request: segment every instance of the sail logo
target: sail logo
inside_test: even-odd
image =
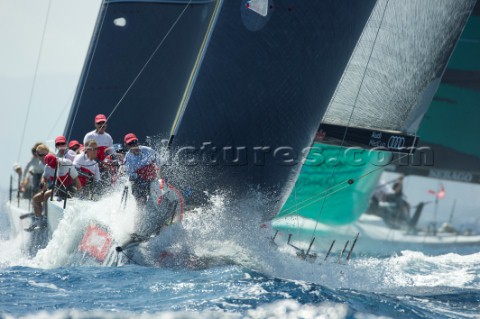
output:
[[[249,0],[251,1],[247,1],[246,5],[245,5],[247,9],[249,9],[258,14],[264,17],[266,17],[268,13],[268,0]]]
[[[431,169],[429,172],[428,177],[433,177],[431,178],[450,180],[464,182],[468,183],[473,182],[474,178],[473,174],[463,171],[442,170],[436,169]]]
[[[87,229],[80,245],[79,250],[88,254],[100,261],[103,261],[106,257],[110,246],[112,242],[112,237],[104,230],[94,225],[90,225]]]
[[[388,139],[387,147],[390,149],[395,149],[397,150],[404,147],[405,145],[405,137],[399,136],[390,136],[389,141]]]

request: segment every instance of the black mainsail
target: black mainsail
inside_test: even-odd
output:
[[[93,119],[96,114],[103,113],[109,116],[109,132],[115,141],[121,142],[126,133],[133,131],[143,140],[148,136],[160,134],[168,136],[181,104],[186,88],[191,81],[192,73],[205,50],[208,34],[213,25],[215,11],[218,7],[218,0],[138,1],[113,0],[104,2],[98,17],[97,23],[66,127],[65,135],[73,139],[82,140],[85,133],[93,129]]]
[[[120,140],[124,133],[134,131],[142,140],[148,136],[169,136],[171,151],[178,156],[173,166],[163,169],[173,183],[184,189],[193,189],[192,198],[206,190],[230,191],[238,197],[253,189],[268,190],[275,205],[266,204],[267,210],[276,212],[288,195],[299,172],[302,151],[311,145],[320,122],[362,31],[375,5],[375,0],[325,0],[319,1],[303,0],[209,1],[205,0],[133,1],[108,0],[103,5],[66,130],[67,136],[79,138],[92,127],[92,118],[97,113],[111,114],[109,130],[115,140]]]

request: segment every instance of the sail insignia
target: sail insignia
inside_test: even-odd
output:
[[[251,0],[246,2],[246,8],[251,10],[260,15],[264,17],[266,17],[268,13],[268,0]]]
[[[113,22],[115,26],[120,27],[125,27],[127,23],[126,19],[124,17],[120,17],[115,19],[114,18]]]

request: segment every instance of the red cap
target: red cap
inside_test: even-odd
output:
[[[60,136],[56,137],[55,141],[55,145],[61,143],[66,143],[66,138],[63,136]]]
[[[133,141],[138,141],[138,139],[135,134],[131,133],[127,133],[129,134],[126,134],[124,138],[124,142],[127,144],[132,142]]]
[[[107,120],[106,116],[103,114],[98,114],[97,116],[96,114],[95,120],[95,124],[101,122],[106,122]]]
[[[79,146],[81,145],[77,140],[73,140],[69,142],[68,147],[69,149],[75,147],[75,146]]]
[[[44,161],[45,163],[46,164],[52,168],[56,168],[55,167],[57,163],[57,158],[54,154],[49,153],[44,157]]]

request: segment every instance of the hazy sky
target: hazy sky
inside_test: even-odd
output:
[[[7,189],[13,163],[18,161],[23,167],[30,158],[30,149],[36,141],[50,142],[58,135],[62,134],[69,111],[71,102],[83,64],[97,16],[101,0],[0,0],[0,115],[0,148],[3,152],[0,168],[0,188]],[[46,28],[40,58],[38,61],[45,22]],[[24,123],[27,123],[23,144],[21,145]],[[32,87],[33,91],[28,118],[27,113]],[[33,87],[34,76],[38,59],[37,78]]]

